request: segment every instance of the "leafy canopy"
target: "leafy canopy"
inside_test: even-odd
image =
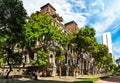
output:
[[[14,53],[14,48],[17,43],[21,43],[19,42],[21,41],[23,37],[22,36],[23,29],[22,27],[25,22],[26,16],[27,14],[23,6],[22,1],[16,0],[0,0],[0,49],[1,49],[0,51],[2,52],[2,56],[4,56],[3,59],[4,57],[4,61],[9,61],[7,62],[12,61],[10,62],[14,61],[17,62],[15,61],[19,61],[17,57],[19,57],[20,54],[16,53],[18,54]]]
[[[79,54],[84,51],[85,52],[89,52],[90,53],[94,50],[96,49],[93,47],[97,45],[97,42],[95,36],[95,30],[94,29],[87,26],[84,28],[82,28],[78,31],[79,32],[74,34],[72,39],[71,42],[74,46],[73,46],[76,51],[81,52]]]
[[[33,52],[37,52],[37,61],[31,61],[36,65],[45,65],[47,62],[45,58],[46,58],[47,55],[48,57],[48,52],[51,51],[56,51],[56,48],[61,46],[65,46],[67,41],[66,40],[67,37],[65,33],[61,33],[61,30],[59,28],[52,25],[52,20],[48,15],[39,13],[34,13],[36,14],[32,14],[28,19],[28,23],[24,25],[24,33],[26,41],[26,44],[27,42],[29,46],[28,46],[29,48],[33,47],[35,51]],[[37,49],[36,46],[36,42],[38,42],[39,43]],[[44,61],[43,59],[44,57]]]

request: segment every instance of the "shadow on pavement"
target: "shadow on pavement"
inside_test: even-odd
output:
[[[114,76],[110,78],[102,79],[105,81],[114,82],[118,82],[120,80],[120,76]]]
[[[117,82],[120,81],[120,76],[111,76],[113,77],[103,79],[99,81],[95,82],[98,83],[102,83],[100,82],[105,81],[107,83],[111,82],[109,83],[113,82]]]
[[[4,81],[0,80],[0,83],[69,83],[71,82],[59,81],[47,80],[25,80],[27,81],[23,80],[25,81],[19,80],[9,80],[6,79],[2,80]]]

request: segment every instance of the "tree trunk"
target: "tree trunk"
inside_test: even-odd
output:
[[[75,78],[76,74],[76,69],[74,67],[73,71],[73,75]]]
[[[88,60],[87,65],[87,75],[89,75],[90,71],[89,73],[90,68],[90,64]]]
[[[83,57],[81,60],[81,74],[83,77],[83,65],[84,67]]]
[[[78,61],[78,66],[79,70],[77,71],[79,71],[79,75],[81,75],[81,67],[80,58]]]
[[[8,62],[10,61],[7,61],[9,68],[9,70],[5,78],[8,78],[10,73],[12,70],[12,65]]]
[[[59,77],[61,77],[61,67],[59,67]]]
[[[86,76],[87,72],[87,61],[84,60],[83,63],[84,61],[84,73]]]
[[[92,75],[94,75],[94,68],[96,67],[92,66]],[[93,63],[92,62],[92,64],[93,64]]]
[[[39,69],[38,67],[35,73],[34,71],[34,80],[38,80],[39,75],[40,71],[39,73]],[[46,68],[44,68],[43,71],[44,73],[46,70]]]
[[[34,80],[38,80],[38,72],[36,72],[35,75]]]
[[[93,64],[92,71],[93,76],[94,74],[95,76],[96,72],[95,69],[96,71],[96,66],[94,62]]]

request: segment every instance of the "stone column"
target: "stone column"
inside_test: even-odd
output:
[[[30,60],[28,52],[26,55],[26,63],[30,63]]]
[[[67,65],[66,74],[66,76],[69,76],[69,65]]]
[[[52,69],[53,69],[52,74],[52,76],[56,76],[56,64],[54,62]]]
[[[37,53],[34,53],[34,60],[37,60]]]
[[[52,59],[53,67],[52,65],[53,71],[52,72],[52,76],[56,76],[56,67],[55,58],[55,54],[53,52],[53,54],[52,57],[53,55]]]

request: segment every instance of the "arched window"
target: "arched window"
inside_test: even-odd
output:
[[[53,55],[50,55],[50,58],[53,58]]]

